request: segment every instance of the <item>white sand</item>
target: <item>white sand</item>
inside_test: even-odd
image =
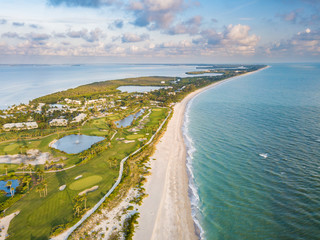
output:
[[[74,178],[76,180],[82,178],[83,175],[78,175],[78,176]]]
[[[97,184],[96,186],[94,186],[79,193],[78,195],[81,195],[79,196],[86,194],[90,192],[96,191],[99,187]]]
[[[75,239],[77,239],[84,235],[84,233],[89,234],[88,239],[106,239],[106,240],[110,238],[112,234],[119,233],[119,239],[124,239],[123,232],[122,233],[124,221],[135,213],[138,206],[137,204],[131,202],[134,198],[138,197],[140,193],[139,193],[138,189],[130,189],[126,197],[116,206],[112,209],[103,209],[99,212],[95,212],[93,216],[76,230],[76,233],[72,237]],[[130,205],[134,209],[127,210]]]
[[[0,236],[0,240],[4,240],[6,237],[9,226],[11,221],[15,216],[19,214],[20,211],[18,211],[16,212],[11,214],[0,219],[0,225],[1,231]]]
[[[185,110],[187,103],[195,96],[201,92],[232,79],[227,79],[210,85],[194,92],[190,94],[174,107],[174,113],[167,127],[167,130],[162,137],[156,147],[156,150],[151,159],[157,159],[151,162],[151,175],[147,177],[147,183],[145,184],[146,192],[149,195],[138,210],[140,213],[139,224],[136,229],[134,240],[170,239],[181,239],[185,240],[190,239],[197,239],[193,220],[191,214],[191,207],[190,200],[188,196],[188,179],[186,167],[186,149],[182,133],[182,128]],[[235,77],[236,78],[243,76],[243,75]]]
[[[34,165],[46,164],[44,163],[47,161],[58,161],[58,158],[54,158],[49,152],[40,152],[39,150],[35,149],[32,149],[28,150],[27,155],[23,154],[5,155],[1,155],[0,158],[0,163],[11,164],[19,164],[23,163],[27,165],[29,164]]]

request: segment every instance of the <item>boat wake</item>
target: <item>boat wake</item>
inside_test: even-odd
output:
[[[260,153],[259,156],[263,157],[265,160],[268,156],[268,154],[267,153]]]

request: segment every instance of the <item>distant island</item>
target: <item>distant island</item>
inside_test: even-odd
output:
[[[263,65],[228,65],[203,66],[199,71],[188,72],[189,75],[197,75],[184,78],[164,77],[144,77],[98,82],[54,93],[31,100],[28,104],[13,105],[4,110],[0,110],[0,166],[2,186],[0,200],[0,210],[6,226],[1,234],[9,234],[9,239],[65,239],[69,236],[77,240],[83,237],[116,239],[120,238],[131,239],[139,216],[139,207],[146,196],[144,184],[150,172],[149,161],[159,140],[164,133],[170,119],[174,117],[174,106],[191,93],[226,79],[255,71],[267,67]],[[122,93],[118,88],[123,86],[160,87],[154,91],[142,90]],[[220,73],[215,76],[200,76],[205,73]]]

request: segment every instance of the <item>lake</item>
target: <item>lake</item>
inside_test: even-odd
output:
[[[141,110],[134,114],[132,114],[125,118],[121,120],[115,122],[116,126],[119,128],[123,127],[127,127],[131,125],[134,119],[139,117],[140,116],[144,113],[144,109],[141,109]]]
[[[19,181],[17,180],[10,180],[6,181],[0,181],[0,190],[2,190],[6,192],[8,194],[5,196],[11,196],[10,189],[11,188],[6,187],[7,182],[10,181],[12,182],[12,185],[11,185],[15,190],[19,185]]]
[[[101,141],[105,139],[104,137],[93,136],[83,135],[69,135],[60,139],[56,142],[51,145],[51,147],[59,150],[69,154],[76,154],[88,149],[94,144]]]

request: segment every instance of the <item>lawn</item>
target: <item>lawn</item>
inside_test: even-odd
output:
[[[10,236],[9,239],[48,239],[50,235],[51,229],[55,226],[68,223],[73,219],[74,214],[72,200],[83,190],[98,184],[99,189],[93,192],[88,193],[87,207],[91,208],[105,195],[114,183],[118,175],[119,161],[140,146],[136,143],[131,143],[127,144],[113,140],[111,143],[112,146],[84,164],[76,165],[78,166],[63,172],[45,174],[45,178],[48,183],[48,196],[40,198],[40,194],[34,189],[22,199],[9,208],[6,213],[9,214],[18,210],[21,210],[20,214],[13,219],[10,225],[9,232]],[[59,187],[66,184],[67,186],[64,191],[59,191]],[[128,133],[124,130],[119,137],[125,137]],[[73,179],[80,175],[84,176],[78,180]]]
[[[94,185],[99,182],[99,188],[97,191],[88,193],[88,197],[87,206],[90,208],[109,190],[115,181],[118,175],[118,171],[117,167],[111,166],[107,163],[107,157],[104,151],[104,153],[91,160],[85,164],[80,165],[67,171],[55,173],[46,174],[45,178],[48,183],[48,196],[40,198],[40,194],[34,189],[21,200],[7,210],[7,214],[20,210],[20,214],[13,219],[9,229],[10,239],[48,239],[51,231],[52,227],[72,221],[73,217],[73,199],[81,190]],[[59,192],[59,187],[64,184],[71,185],[64,190]],[[79,175],[83,175],[83,179],[77,180],[73,179]],[[87,180],[86,185],[80,185],[83,180]]]
[[[83,178],[74,182],[70,184],[69,188],[72,190],[81,190],[92,187],[93,186],[102,181],[102,177],[98,175],[94,175],[89,177]]]
[[[115,139],[120,138],[134,139],[146,137],[143,133],[146,130],[142,130],[137,134],[133,134],[126,129],[119,129],[117,135],[106,148],[106,149],[86,162],[80,163],[75,167],[66,171],[54,173],[45,173],[45,179],[48,184],[48,195],[45,197],[41,197],[35,186],[21,199],[5,211],[7,215],[20,209],[20,214],[13,219],[10,225],[8,232],[10,236],[8,239],[49,239],[52,228],[58,225],[66,224],[72,222],[74,218],[73,199],[82,191],[95,185],[99,186],[98,190],[87,194],[87,207],[91,208],[105,195],[115,182],[118,176],[119,164],[122,159],[140,147],[141,143],[138,141],[126,144]],[[0,153],[7,147],[11,151],[16,151],[21,149],[20,145],[27,144],[29,149],[37,147],[43,151],[49,151],[55,154],[63,154],[48,147],[49,142],[58,137],[55,133],[54,135],[40,139],[23,142],[19,142],[0,144]],[[110,136],[115,132],[107,128],[105,117],[87,122],[81,130],[81,134],[86,133],[100,132]],[[167,109],[153,109],[146,126],[157,127],[165,116]],[[79,161],[78,155],[64,155],[68,157],[68,166]],[[63,191],[59,191],[59,187],[63,185],[68,185]],[[80,175],[84,176],[77,180],[73,179]],[[3,164],[0,164],[0,171],[3,172]],[[14,166],[9,166],[9,170],[14,169]],[[150,139],[151,133],[148,137]]]
[[[129,135],[125,137],[129,140],[133,140],[141,138],[142,138],[146,137],[142,134],[132,134],[134,135]]]

